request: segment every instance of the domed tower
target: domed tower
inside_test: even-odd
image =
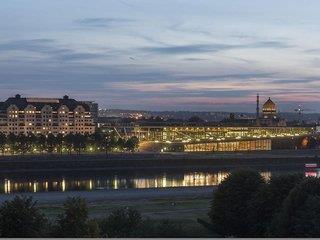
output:
[[[263,105],[262,110],[263,118],[276,118],[277,116],[277,110],[276,105],[270,98],[269,96],[269,98]]]

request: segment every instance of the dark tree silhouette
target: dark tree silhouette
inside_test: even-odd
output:
[[[58,216],[57,220],[57,224],[54,231],[54,235],[57,237],[82,238],[85,237],[98,237],[91,235],[95,235],[99,232],[97,224],[93,222],[88,219],[88,211],[86,203],[84,199],[77,197],[68,198],[64,205],[64,212]]]
[[[302,174],[290,174],[284,175],[272,176],[269,182],[261,187],[257,193],[249,204],[248,217],[250,229],[249,233],[248,233],[250,237],[266,237],[269,231],[269,227],[275,215],[278,214],[281,209],[283,201],[288,195],[291,190],[305,178]]]
[[[5,134],[1,132],[0,135],[0,148],[2,152],[2,155],[4,155],[5,151],[6,144],[7,142],[7,138]]]
[[[274,219],[271,225],[270,236],[275,237],[319,237],[320,232],[319,225],[320,214],[319,210],[320,208],[317,202],[320,196],[320,179],[314,178],[309,177],[292,189],[289,194],[287,198],[283,201],[283,206],[280,212]],[[303,228],[302,223],[307,222],[310,224],[304,227]],[[312,214],[312,209],[315,211]],[[308,216],[311,219],[307,220]]]
[[[23,197],[17,196],[11,201],[7,201],[1,206],[0,211],[0,236],[8,238],[20,238],[41,237],[45,236],[47,228],[47,221],[45,217],[41,214],[36,206],[36,202],[33,201],[31,197]]]
[[[101,230],[104,237],[119,238],[119,237],[124,238],[126,238],[134,236],[134,234],[138,229],[142,222],[142,219],[140,214],[138,211],[130,209],[126,209],[122,208],[123,209],[118,209],[112,212],[103,220],[102,221],[101,226]]]
[[[249,231],[248,218],[247,220],[249,204],[252,199],[264,183],[264,181],[259,173],[247,170],[240,170],[230,174],[218,187],[214,194],[210,212],[209,211],[209,216],[212,222],[213,231],[223,236],[230,237],[246,237]]]

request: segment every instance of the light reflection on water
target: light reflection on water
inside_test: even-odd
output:
[[[146,177],[144,176],[120,176],[114,175],[114,176],[87,179],[73,179],[61,178],[60,180],[22,181],[4,179],[0,185],[0,193],[11,194],[9,193],[28,192],[45,192],[58,191],[62,192],[67,191],[89,191],[103,189],[127,189],[154,188],[177,187],[211,186],[214,186],[219,184],[228,176],[229,172],[223,172],[221,171],[212,173],[200,172],[183,173],[183,174],[173,176],[165,174]],[[267,180],[271,177],[271,171],[266,171],[261,173],[262,177]]]

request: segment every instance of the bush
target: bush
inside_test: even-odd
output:
[[[42,237],[46,234],[47,224],[47,219],[41,214],[36,206],[36,202],[30,197],[21,196],[17,196],[11,201],[7,201],[1,206],[0,211],[0,232],[1,237],[12,238],[21,238]]]
[[[91,237],[95,237],[99,231],[98,226],[94,221],[88,219],[88,211],[86,203],[84,199],[77,197],[68,198],[64,205],[64,212],[58,216],[57,223],[54,230],[54,235],[57,237],[70,237],[74,238]],[[91,236],[92,233],[95,236]]]
[[[247,220],[249,205],[250,202],[264,182],[260,174],[249,170],[240,170],[230,174],[218,187],[215,191],[211,205],[211,209],[209,213],[213,228],[212,230],[221,236],[244,237],[248,235],[249,230],[248,219]]]
[[[149,236],[152,237],[170,238],[183,237],[183,230],[181,224],[176,223],[172,221],[165,219],[158,222],[154,225],[154,230],[153,235]]]
[[[187,237],[184,235],[184,231],[181,224],[175,222],[167,219],[157,220],[144,219],[140,226],[134,234],[134,237],[145,238],[168,238]]]
[[[110,213],[106,218],[102,220],[101,225],[101,231],[103,236],[106,237],[112,237],[110,238],[120,237],[124,238],[136,236],[137,232],[142,225],[142,220],[141,216],[139,212],[135,210],[126,208],[121,208],[123,209],[118,209]]]
[[[249,204],[249,210],[247,219],[249,220],[250,231],[249,233],[250,237],[264,237],[267,233],[271,222],[275,214],[276,214],[281,210],[282,204],[284,200],[292,189],[303,180],[303,175],[297,174],[287,174],[289,175],[272,176],[269,182],[261,187],[255,196]]]
[[[279,237],[319,237],[320,233],[319,227],[320,213],[319,199],[320,197],[320,179],[314,178],[307,178],[293,189],[292,189],[287,198],[284,200],[282,209],[277,216],[273,219],[271,226],[270,236]]]

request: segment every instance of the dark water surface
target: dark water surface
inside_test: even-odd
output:
[[[217,185],[234,169],[224,169],[202,170],[184,170],[156,171],[140,171],[114,172],[97,171],[62,173],[47,173],[28,175],[24,174],[0,175],[0,194],[7,194],[29,192],[51,192],[56,191],[60,192],[71,191],[88,191],[104,189],[131,189],[148,188],[181,187],[212,186]],[[311,169],[307,170],[302,166],[300,167],[288,168],[284,167],[275,169],[274,168],[256,169],[267,180],[274,174],[283,174],[293,172],[302,173],[309,176],[318,176],[317,169]]]

